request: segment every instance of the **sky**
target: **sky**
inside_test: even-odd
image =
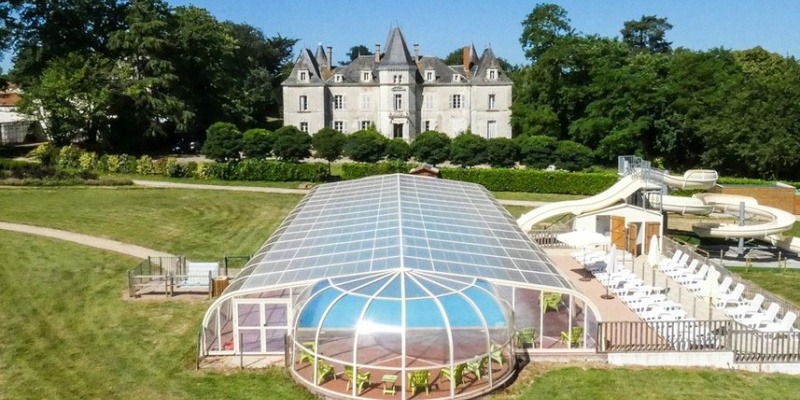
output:
[[[538,1],[486,0],[461,0],[456,2],[437,0],[373,1],[245,0],[166,0],[173,6],[192,4],[207,9],[218,19],[246,23],[262,29],[267,36],[279,35],[300,39],[294,53],[304,47],[315,49],[317,45],[333,46],[333,62],[343,61],[352,46],[362,44],[373,50],[375,43],[384,46],[390,29],[396,25],[402,29],[409,46],[418,42],[421,55],[445,56],[455,49],[473,43],[479,53],[487,47],[513,64],[527,64],[519,42],[522,29],[521,23]],[[673,42],[673,48],[682,47],[699,50],[721,47],[732,49],[748,49],[759,45],[770,51],[785,55],[800,56],[800,2],[793,0],[673,0],[669,1],[621,0],[554,1],[566,10],[572,26],[579,32],[617,38],[624,21],[638,19],[645,14],[665,17],[675,27],[667,33],[667,40]],[[0,65],[7,72],[12,62],[6,54]]]

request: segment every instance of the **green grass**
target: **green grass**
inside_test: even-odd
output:
[[[214,179],[184,178],[178,178],[161,175],[118,174],[108,174],[104,176],[135,180],[161,181],[191,184],[219,185],[226,186],[270,187],[297,189],[306,182],[280,182],[258,181],[230,181]]]
[[[685,399],[689,400],[702,399],[783,399],[796,398],[800,377],[777,374],[761,374],[718,370],[650,368],[599,368],[557,367],[534,377],[524,377],[520,380],[534,381],[519,388],[511,387],[512,395],[499,395],[494,398],[510,398],[530,400],[540,399],[545,400],[570,399],[615,400]]]
[[[796,269],[770,268],[726,267],[730,270],[755,283],[763,288],[788,300],[796,305],[800,306],[800,291],[797,290],[800,288],[800,270]]]
[[[286,371],[272,370],[226,374],[194,371],[195,340],[202,316],[209,303],[127,301],[122,298],[126,270],[138,262],[134,259],[65,242],[0,231],[0,321],[0,398],[7,399],[237,399],[312,399],[310,394],[293,383]]]
[[[790,230],[783,232],[784,235],[796,237],[800,237],[800,222],[795,222],[793,226]]]
[[[303,196],[295,195],[192,190],[186,189],[147,189],[127,188],[90,188],[18,189],[0,190],[0,204],[13,205],[0,207],[0,221],[23,223],[62,229],[123,241],[166,252],[204,259],[216,259],[224,255],[249,255],[259,247]]]
[[[517,219],[522,215],[532,210],[532,208],[530,207],[516,206],[505,205],[507,206],[504,206],[511,214],[515,219]]]

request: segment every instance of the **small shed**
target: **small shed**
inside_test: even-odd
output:
[[[575,217],[573,228],[577,230],[582,230],[600,233],[610,237],[610,242],[616,244],[617,248],[626,249],[636,255],[646,252],[649,245],[649,238],[655,235],[660,237],[662,233],[662,216],[658,211],[644,209],[640,207],[623,203],[597,211],[586,213]]]
[[[440,176],[440,171],[438,168],[428,165],[425,165],[413,168],[408,173],[412,175],[425,176],[439,178]]]

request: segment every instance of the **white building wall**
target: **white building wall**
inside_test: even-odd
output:
[[[325,127],[326,99],[324,88],[323,86],[285,86],[283,92],[284,96],[283,100],[284,112],[284,125],[292,125],[300,129],[302,123],[308,123],[308,133],[312,134]],[[304,95],[308,98],[308,106],[306,111],[300,110],[300,97]]]
[[[472,104],[471,125],[473,133],[485,138],[497,137],[512,138],[510,119],[511,113],[510,109],[511,103],[511,85],[474,85],[471,91]],[[494,95],[494,105],[493,109],[489,110],[489,99],[490,95]],[[490,135],[488,130],[490,121],[494,122],[494,133]]]
[[[335,128],[337,121],[341,121],[344,125],[343,133],[349,134],[361,129],[361,121],[368,121],[377,126],[379,113],[379,99],[380,93],[378,85],[350,85],[346,86],[329,86],[330,95],[328,100],[331,111],[331,120],[328,127]],[[334,102],[337,95],[343,96],[344,102],[344,107],[340,109],[334,109]]]
[[[432,95],[433,106],[433,110],[424,110],[421,119],[424,130],[424,120],[431,120],[435,121],[435,130],[446,133],[448,136],[453,137],[466,130],[471,128],[470,121],[472,103],[470,86],[465,84],[460,84],[456,85],[435,85],[425,86],[422,92],[424,96]],[[461,95],[461,108],[452,108],[452,99],[454,95]]]

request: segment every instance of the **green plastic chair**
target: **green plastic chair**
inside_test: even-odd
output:
[[[571,347],[580,347],[582,343],[584,328],[582,327],[574,327],[568,332],[562,331],[561,333],[560,342],[565,344],[569,343]]]
[[[524,349],[527,344],[533,345],[536,338],[536,332],[534,328],[524,328],[517,332],[517,346]]]
[[[314,357],[313,353],[316,352],[315,343],[313,342],[303,342],[302,345],[305,349],[301,348],[301,354],[298,363],[301,363],[305,361],[311,363],[313,362]]]
[[[430,380],[430,370],[417,370],[419,371],[408,372],[408,382],[411,393],[413,395],[416,393],[417,389],[424,388],[427,396],[429,394],[430,386],[429,382]]]
[[[468,362],[467,365],[466,370],[471,373],[475,376],[477,380],[480,380],[483,374],[483,372],[486,367],[489,358],[484,356],[479,359]]]
[[[325,380],[326,377],[330,377],[331,379],[335,378],[334,367],[330,365],[326,364],[320,360],[317,364],[317,385],[321,385]]]
[[[463,375],[467,365],[462,363],[454,366],[453,369],[453,375],[451,376],[451,368],[442,368],[440,375],[442,382],[447,381],[452,381],[457,385],[463,383]]]
[[[363,391],[365,386],[371,386],[370,377],[370,372],[369,371],[365,372],[356,374],[355,384],[358,388],[358,394],[360,395]],[[353,382],[353,366],[345,366],[345,374],[348,381],[347,384],[346,390],[349,391]]]
[[[545,313],[551,308],[556,311],[559,311],[559,306],[562,301],[563,293],[548,292],[544,292],[543,297],[543,313]]]

